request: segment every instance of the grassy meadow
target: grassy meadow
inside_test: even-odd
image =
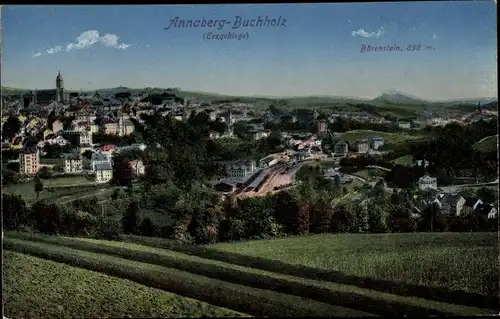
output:
[[[409,167],[413,166],[413,156],[411,155],[404,155],[406,156],[399,157],[393,160],[392,163],[397,165],[401,165]]]
[[[72,266],[79,267],[81,271],[95,274],[94,271],[153,288],[159,289],[228,309],[255,316],[314,316],[318,315],[353,316],[403,314],[424,316],[436,314],[472,315],[493,313],[498,307],[498,281],[494,284],[498,274],[495,234],[483,233],[461,234],[434,233],[422,234],[330,234],[201,246],[181,245],[170,240],[127,235],[120,241],[109,241],[84,238],[74,238],[12,232],[5,232],[4,248],[19,259],[34,256]],[[113,287],[107,286],[92,294],[97,300],[106,299]],[[114,313],[131,313],[125,300]],[[46,296],[40,302],[57,307],[58,298],[48,301]],[[54,295],[61,291],[56,279],[46,279],[54,283]],[[45,278],[30,278],[30,282],[44,282]],[[207,309],[208,315],[222,310]],[[161,313],[161,309],[154,307],[150,312]],[[74,306],[85,308],[83,297],[82,303]],[[25,298],[17,292],[16,298]],[[133,297],[123,296],[126,301]]]
[[[485,295],[498,293],[498,250],[497,233],[415,233],[413,234],[334,234],[268,240],[214,245],[210,247],[216,250],[275,260],[282,262],[331,271],[337,271],[350,275],[368,278],[390,280],[395,282],[415,284],[430,287],[442,287]]]
[[[62,179],[44,180],[44,190],[40,193],[39,200],[56,201],[69,201],[83,197],[111,195],[114,188],[107,185],[92,185],[76,187],[65,187],[69,182],[73,182],[77,179],[67,178]],[[34,189],[34,181],[29,182],[7,185],[2,189],[2,193],[18,195],[21,195],[24,200],[30,205],[37,201],[37,195]]]
[[[394,133],[382,132],[366,130],[358,130],[354,131],[349,131],[341,134],[340,139],[350,143],[356,142],[358,139],[367,138],[372,138],[378,136],[384,138],[384,143],[391,144],[397,144],[405,142],[411,140],[421,139],[423,137],[418,135],[413,135],[401,133]]]
[[[480,151],[487,152],[498,150],[498,135],[495,135],[485,138],[473,145],[473,148]]]
[[[3,253],[3,282],[4,314],[9,318],[72,318],[76,317],[87,318],[110,317],[164,317],[241,316],[241,313],[218,307],[196,300],[184,297],[157,289],[138,284],[132,281],[111,276],[24,254],[8,251]]]

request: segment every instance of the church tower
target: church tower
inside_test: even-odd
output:
[[[64,103],[64,86],[63,79],[59,70],[56,80],[56,86],[57,102]]]

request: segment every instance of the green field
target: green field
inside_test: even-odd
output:
[[[107,185],[90,185],[87,187],[61,187],[61,182],[56,180],[44,180],[44,189],[40,194],[39,200],[45,199],[46,201],[60,200],[68,201],[72,199],[77,199],[82,197],[98,196],[106,196],[110,195],[114,188]],[[29,204],[31,204],[37,201],[37,195],[34,189],[34,182],[31,181],[26,183],[13,184],[5,186],[2,190],[2,193],[21,195],[24,200]],[[107,191],[102,191],[103,188]],[[55,188],[49,188],[55,186]]]
[[[125,235],[124,242],[118,242],[78,238],[70,238],[12,232],[7,232],[4,242],[4,249],[40,257],[126,279],[237,311],[260,316],[281,316],[326,315],[347,316],[405,314],[411,315],[452,314],[464,315],[493,313],[498,301],[494,290],[486,284],[498,271],[495,254],[495,234],[462,234],[328,235],[297,237],[267,241],[198,246],[181,245],[169,240]],[[417,281],[420,286],[409,285]]]
[[[493,135],[482,140],[473,145],[473,148],[480,151],[487,152],[498,150],[498,135]]]
[[[391,161],[393,164],[406,166],[409,167],[413,166],[413,156],[411,155],[407,155],[395,159],[392,161]]]
[[[372,138],[378,136],[384,138],[384,143],[389,144],[397,144],[411,140],[421,139],[423,136],[404,134],[406,133],[391,133],[374,131],[364,130],[358,130],[356,131],[351,131],[344,133],[340,134],[340,139],[350,143],[356,142],[358,139],[367,138]]]
[[[189,317],[212,316],[239,316],[239,313],[202,302],[138,284],[132,281],[109,276],[101,273],[74,267],[67,265],[23,254],[8,251],[3,254],[3,281],[4,315],[9,318],[72,318],[123,317],[127,315],[131,317]]]
[[[231,244],[218,244],[211,247],[219,251],[237,253],[262,258],[268,258],[283,262],[333,271],[339,271],[349,275],[377,279],[382,279],[431,287],[442,287],[485,295],[498,292],[498,285],[491,287],[491,280],[498,277],[498,254],[497,233],[416,233],[414,234],[340,234],[322,235],[262,241],[253,241]]]
[[[385,173],[383,170],[376,168],[366,168],[353,173],[353,175],[361,177],[369,181],[373,181],[374,180],[378,177],[381,177],[385,175]]]

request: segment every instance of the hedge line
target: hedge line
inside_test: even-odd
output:
[[[409,298],[352,287],[329,283],[316,282],[299,278],[293,278],[277,273],[267,273],[253,269],[247,269],[234,265],[223,264],[209,260],[194,260],[188,256],[172,256],[166,251],[162,254],[106,245],[65,238],[42,235],[31,235],[17,234],[16,237],[31,240],[116,256],[132,260],[174,268],[195,274],[262,289],[271,289],[275,291],[311,299],[321,302],[357,309],[375,314],[388,315],[395,313],[426,316],[436,314],[474,314],[481,310],[475,309],[470,309],[460,306],[439,303],[427,300]]]
[[[182,245],[172,240],[131,235],[123,235],[123,241],[153,247],[171,250],[191,255],[264,270],[308,279],[326,281],[354,286],[404,296],[410,296],[454,304],[487,309],[498,310],[500,300],[498,296],[487,296],[479,294],[462,291],[451,290],[446,288],[428,287],[405,283],[398,283],[386,280],[374,279],[349,275],[339,271],[331,271],[300,265],[294,265],[286,263],[280,261],[228,252],[224,252],[202,246]]]
[[[132,261],[116,257],[106,256],[84,251],[52,245],[9,238],[4,238],[4,249],[35,256],[107,274],[113,276],[128,279],[147,286],[169,291],[174,293],[245,313],[255,316],[328,316],[334,314],[338,316],[363,316],[368,314],[354,310],[330,305],[303,298],[287,295],[265,290],[256,289],[200,276],[170,268]]]

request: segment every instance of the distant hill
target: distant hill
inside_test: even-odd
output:
[[[102,93],[114,94],[128,91],[135,92],[155,92],[159,93],[167,90],[184,99],[189,98],[208,102],[221,101],[235,101],[261,104],[265,105],[271,103],[282,100],[286,100],[288,105],[292,107],[328,105],[335,105],[340,106],[349,104],[353,105],[360,104],[368,104],[379,107],[405,107],[411,109],[421,106],[454,106],[475,105],[479,102],[487,109],[498,109],[498,101],[494,98],[471,98],[452,100],[432,101],[419,98],[413,95],[393,90],[386,91],[373,99],[367,99],[355,97],[339,96],[291,96],[287,97],[257,96],[236,96],[225,94],[207,92],[191,91],[186,91],[175,88],[131,88],[120,86],[121,87],[99,89],[97,92]],[[6,95],[15,94],[20,94],[30,91],[27,89],[23,89],[7,87],[1,87],[2,94]],[[77,92],[80,90],[65,90],[69,92]],[[95,92],[95,90],[87,90],[87,92]]]
[[[393,104],[419,105],[432,103],[432,102],[424,100],[414,96],[400,92],[396,91],[386,91],[374,99],[369,101],[372,103],[378,104],[379,102]]]

